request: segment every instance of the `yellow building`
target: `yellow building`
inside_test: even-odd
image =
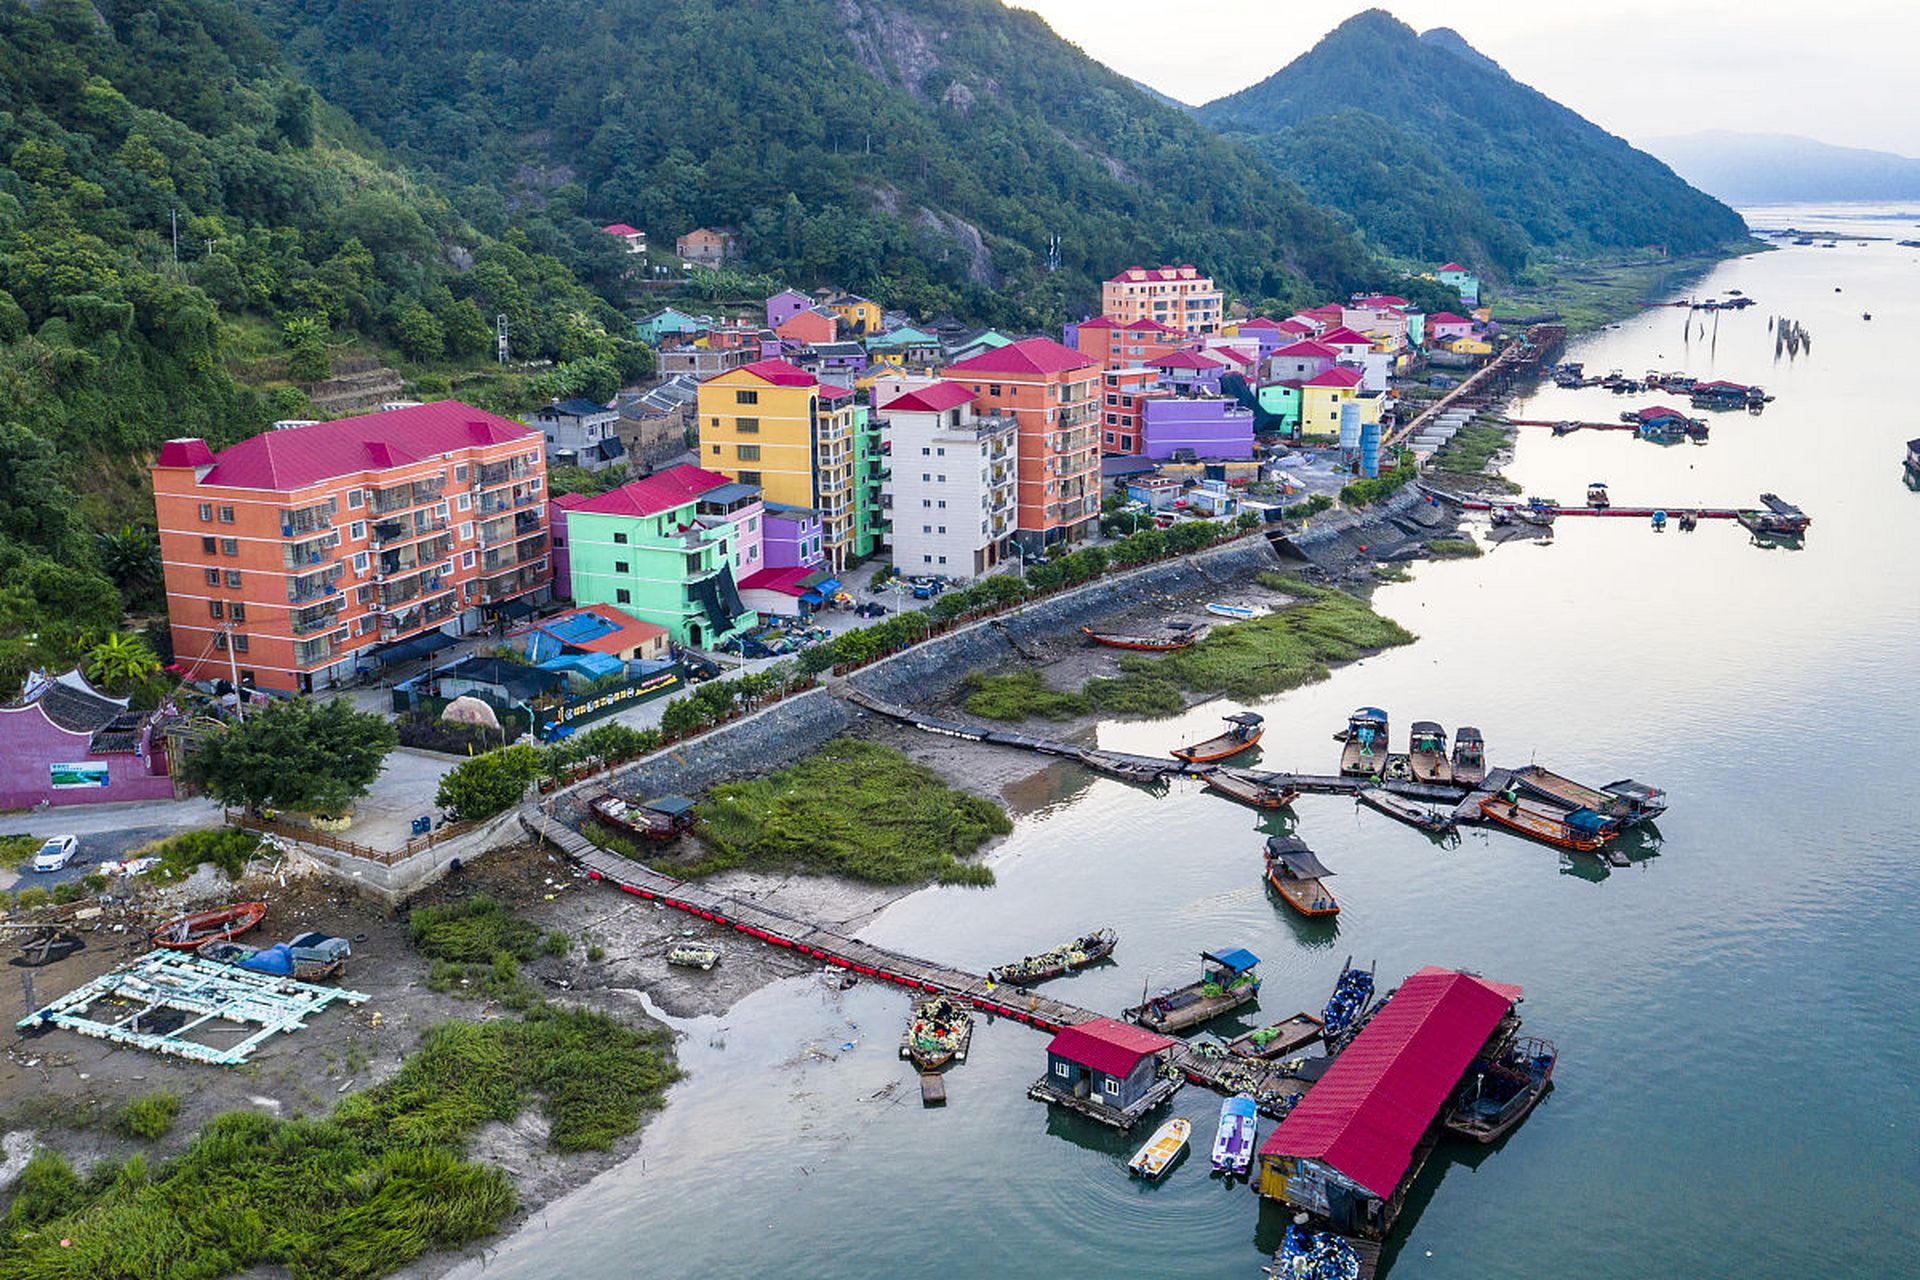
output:
[[[1456,355],[1469,356],[1484,356],[1491,355],[1493,349],[1491,344],[1481,339],[1469,336],[1460,336],[1445,341],[1440,345],[1446,350]]]
[[[1378,422],[1383,398],[1379,394],[1362,390],[1362,374],[1348,367],[1337,365],[1300,384],[1300,430],[1304,433],[1326,436],[1339,434],[1341,406],[1350,401],[1360,404],[1361,423]]]
[[[861,337],[879,334],[884,326],[883,310],[878,304],[859,296],[839,291],[830,291],[817,296],[818,305],[840,319],[842,332],[852,336]]]
[[[718,375],[700,384],[698,395],[700,465],[761,489],[765,502],[815,510],[822,516],[822,551],[833,569],[845,568],[851,556],[855,529],[854,480],[854,397],[850,389],[820,384],[813,375],[783,360],[762,360]]]

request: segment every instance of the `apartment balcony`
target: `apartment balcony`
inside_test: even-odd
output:
[[[393,486],[374,491],[370,509],[375,516],[385,515],[440,501],[445,493],[445,482],[437,479]]]
[[[294,636],[303,636],[334,629],[340,623],[339,601],[321,608],[296,610],[290,613],[290,630]]]
[[[311,641],[296,641],[293,647],[295,665],[304,668],[324,665],[334,660],[335,650],[331,636]]]
[[[477,468],[474,473],[473,488],[488,489],[526,478],[531,472],[531,466],[523,455],[509,460],[485,464]]]
[[[450,522],[447,518],[427,513],[417,513],[410,519],[375,520],[370,527],[370,547],[376,551],[395,548],[448,529]]]
[[[524,541],[485,552],[481,558],[480,565],[482,573],[491,573],[539,559],[547,551],[547,540],[544,535],[538,535]]]
[[[543,568],[538,569],[529,567],[483,581],[481,602],[485,604],[496,604],[533,590],[547,581],[548,576]]]
[[[302,508],[280,511],[280,524],[283,538],[301,538],[332,528],[336,509],[332,500]]]
[[[491,547],[546,533],[546,526],[537,513],[520,512],[510,521],[500,517],[480,525],[477,532],[480,547]]]
[[[288,601],[294,604],[306,603],[341,594],[339,570],[335,567],[328,572],[302,577],[289,577],[287,581]]]

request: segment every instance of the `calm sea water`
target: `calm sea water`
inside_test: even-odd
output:
[[[1920,343],[1920,252],[1893,246],[1920,222],[1839,210],[1824,220],[1890,241],[1773,252],[1719,266],[1695,292],[1743,289],[1761,304],[1683,339],[1683,312],[1656,309],[1572,347],[1593,371],[1672,369],[1763,384],[1779,397],[1762,415],[1716,414],[1710,445],[1661,448],[1619,433],[1525,434],[1509,473],[1529,491],[1578,503],[1589,480],[1607,480],[1618,504],[1749,505],[1765,489],[1801,504],[1816,520],[1804,551],[1762,550],[1732,523],[1656,534],[1637,520],[1564,520],[1549,545],[1509,544],[1476,561],[1426,565],[1376,599],[1421,640],[1267,703],[1266,761],[1331,771],[1345,713],[1365,702],[1391,711],[1397,746],[1416,717],[1483,727],[1495,763],[1538,761],[1596,783],[1631,774],[1669,789],[1674,808],[1628,870],[1475,831],[1451,848],[1335,798],[1301,800],[1297,828],[1335,870],[1344,910],[1333,926],[1305,926],[1274,904],[1260,887],[1261,819],[1189,787],[1160,798],[1115,782],[1056,772],[997,858],[994,890],[931,889],[902,900],[863,932],[868,939],[983,968],[1097,924],[1120,929],[1119,964],[1056,985],[1065,998],[1111,1010],[1189,974],[1200,949],[1245,944],[1264,957],[1263,1014],[1317,1007],[1345,957],[1377,962],[1384,985],[1429,962],[1524,984],[1527,1028],[1561,1047],[1558,1090],[1498,1148],[1445,1148],[1428,1166],[1389,1252],[1395,1278],[1911,1275],[1920,1252],[1920,1014],[1920,809],[1911,798],[1920,748],[1920,497],[1901,483],[1902,442],[1920,432],[1903,389]],[[688,1072],[632,1161],[550,1208],[487,1260],[487,1276],[1256,1276],[1285,1224],[1277,1209],[1205,1176],[1218,1097],[1189,1088],[1175,1102],[1202,1148],[1155,1187],[1126,1178],[1130,1141],[1024,1098],[1043,1066],[1043,1036],[1014,1024],[983,1025],[941,1111],[922,1111],[911,1072],[893,1056],[906,998],[865,984],[842,994],[796,978],[689,1027],[681,1058]],[[1656,398],[1544,389],[1516,417],[1609,419]],[[1213,722],[1217,704],[1173,722],[1108,724],[1103,742],[1154,753]],[[1781,312],[1812,331],[1812,355],[1775,360],[1766,319]],[[1814,218],[1767,211],[1756,226]]]

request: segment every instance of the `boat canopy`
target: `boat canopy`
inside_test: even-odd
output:
[[[1605,785],[1602,790],[1607,793],[1645,804],[1660,799],[1665,794],[1658,788],[1629,779],[1622,779]]]
[[[669,795],[646,802],[644,806],[649,811],[672,817],[680,816],[693,810],[696,802],[686,797],[677,795]]]
[[[1258,956],[1243,948],[1236,948],[1209,952],[1201,954],[1203,959],[1220,965],[1236,975],[1250,971],[1260,963]]]
[[[1237,725],[1250,728],[1263,723],[1263,717],[1257,713],[1247,712],[1240,712],[1222,717],[1226,722]]]
[[[1567,825],[1571,830],[1588,835],[1596,835],[1611,825],[1602,815],[1592,809],[1583,807],[1569,812],[1565,820]]]
[[[1274,851],[1271,855],[1274,861],[1280,862],[1293,877],[1300,879],[1318,879],[1335,874],[1320,862],[1314,852],[1304,847],[1295,850]]]
[[[1388,714],[1383,710],[1372,707],[1361,707],[1349,716],[1350,723],[1373,723],[1384,724],[1388,722]]]
[[[1481,731],[1477,727],[1463,726],[1457,730],[1455,737],[1457,743],[1471,743],[1478,744],[1484,741]]]
[[[1411,727],[1410,733],[1416,738],[1424,736],[1444,737],[1444,731],[1441,725],[1436,722],[1422,720],[1414,722]]]
[[[1227,1099],[1223,1104],[1222,1109],[1223,1116],[1229,1115],[1247,1117],[1255,1117],[1257,1113],[1257,1104],[1252,1097],[1242,1094]]]

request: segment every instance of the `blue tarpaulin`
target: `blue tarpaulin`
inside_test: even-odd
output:
[[[1214,961],[1236,974],[1245,972],[1257,966],[1260,958],[1244,948],[1232,949],[1205,953],[1203,958]]]

